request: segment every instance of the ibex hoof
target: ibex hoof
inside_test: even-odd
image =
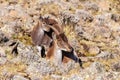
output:
[[[82,69],[84,69],[83,64],[80,58],[79,60],[79,64]]]
[[[46,56],[45,54],[40,56],[43,58],[47,57]]]

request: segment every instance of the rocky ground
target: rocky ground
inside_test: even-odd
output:
[[[0,80],[120,80],[120,31],[120,0],[0,0]],[[62,25],[71,45],[74,47],[79,56],[82,60],[84,69],[81,69],[78,64],[77,64],[73,61],[71,61],[66,64],[62,64],[62,66],[57,66],[55,65],[51,62],[50,61],[40,57],[37,50],[36,46],[33,46],[30,36],[30,32],[39,19],[40,15],[44,17],[46,17],[50,16],[50,17],[55,19]],[[14,42],[19,42],[18,49],[18,54],[11,54],[11,52],[13,48],[13,46],[9,46]]]

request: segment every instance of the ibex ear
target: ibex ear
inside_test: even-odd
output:
[[[49,19],[50,17],[49,16],[45,19]]]
[[[43,21],[43,17],[40,15],[39,19],[42,21]]]
[[[48,16],[43,19],[47,20],[51,17]]]

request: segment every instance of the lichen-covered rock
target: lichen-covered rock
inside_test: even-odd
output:
[[[14,30],[12,25],[8,24],[6,24],[1,28],[0,29],[0,30],[3,34],[4,36],[2,36],[4,40],[5,36],[7,37],[12,37],[12,34],[14,34]],[[6,36],[6,35],[7,35],[8,36]]]
[[[111,53],[107,52],[103,52],[103,50],[101,53],[96,56],[96,58],[103,60],[107,60],[115,58],[115,56]]]
[[[100,27],[96,26],[96,28],[94,32],[94,36],[96,37],[100,36],[102,38],[109,38],[111,35],[111,31],[108,27],[102,26]]]
[[[112,66],[112,70],[118,72],[120,72],[120,62],[115,62],[117,63],[113,63]]]
[[[90,35],[93,34],[86,31],[88,30],[85,30],[83,26],[77,25],[75,27],[75,32],[77,36],[77,37],[82,38],[88,40],[92,40],[94,36],[95,35]],[[89,30],[90,30],[90,29],[89,28]]]
[[[88,22],[86,21],[91,22],[92,22],[94,18],[93,17],[90,13],[84,10],[76,10],[76,16],[77,14],[80,19],[80,21],[83,21]]]
[[[84,78],[81,78],[83,77],[78,74],[74,75],[72,75],[68,78],[65,80],[84,80]]]
[[[19,43],[18,48],[18,56],[19,60],[23,62],[24,63],[29,64],[35,62],[37,62],[39,59],[40,58],[39,55],[36,54],[37,52],[36,50],[36,53],[34,52],[34,48],[30,46],[25,46],[23,43]]]
[[[0,35],[0,43],[4,43],[9,41],[9,39],[1,30]]]
[[[103,79],[104,73],[106,72],[104,67],[103,64],[102,64],[98,62],[95,62],[90,65],[90,66],[83,70],[82,69],[80,73],[79,73],[81,77],[80,80],[81,78],[90,80],[93,79],[91,80],[97,79],[95,80],[99,79],[97,80],[101,79],[99,80]]]
[[[41,0],[37,0],[37,2],[41,5],[42,4],[46,4],[54,2],[54,0],[43,0],[45,1]]]
[[[82,36],[85,31],[84,30],[82,26],[78,25],[75,26],[75,31],[77,34]]]
[[[104,67],[101,63],[97,62],[93,62],[95,63],[92,63],[89,69],[90,73],[93,74],[100,73],[104,73],[105,72],[105,68]]]
[[[119,80],[119,73],[113,72],[105,72],[107,73],[103,73],[105,74],[101,76],[101,79],[98,78],[100,77],[96,77],[96,79],[94,80],[104,80],[108,79],[111,80],[115,80],[113,79]]]
[[[0,47],[0,57],[6,57],[6,56],[4,48]]]
[[[89,51],[88,51],[91,55],[95,55],[99,54],[100,50],[97,46],[90,46]]]
[[[6,63],[7,61],[6,57],[0,57],[0,65],[2,65]]]
[[[100,26],[109,26],[109,22],[111,19],[111,13],[107,13],[105,14],[100,14],[95,16],[95,25]]]
[[[0,13],[0,17],[2,17],[6,16],[8,14],[5,14],[9,12],[8,11],[5,7],[8,5],[6,4],[1,4],[0,7],[0,11],[1,9]],[[1,19],[2,18],[0,18],[0,19]]]
[[[120,2],[117,0],[0,0],[0,56],[0,79],[3,80],[39,80],[62,80],[60,79],[70,80],[120,80],[120,66],[119,62],[120,56],[120,49],[119,51],[120,43],[120,26],[119,21],[120,23],[119,6]],[[73,60],[69,61],[67,64],[55,65],[52,61],[50,62],[49,60],[42,58],[37,54],[38,52],[36,48],[36,47],[31,45],[30,33],[35,24],[38,22],[40,16],[44,17],[49,16],[51,17],[49,18],[54,18],[64,29],[64,31],[68,38],[70,44],[75,50],[79,56],[86,56],[81,58],[82,62],[83,60],[83,65],[84,69],[80,69],[79,64],[74,62]],[[17,40],[19,43],[18,48],[17,46],[18,51],[18,55],[11,54],[11,52],[14,46],[9,46],[12,42],[16,42]]]
[[[62,13],[61,11],[62,20],[64,24],[71,24],[69,23],[73,24],[71,23],[76,23],[80,20],[79,16],[75,15],[68,11],[63,11]]]
[[[118,14],[112,14],[111,16],[112,17],[110,18],[116,22],[120,21],[120,15]]]
[[[92,17],[94,16],[90,15],[90,13],[84,10],[78,10],[80,9],[76,10],[74,14],[68,11],[65,11],[61,12],[61,16],[62,16],[63,23],[67,24],[74,23],[72,24],[76,24],[80,21],[81,23],[82,21],[85,22],[92,22],[94,18]]]
[[[51,75],[52,79],[59,80],[60,80],[64,77],[57,75],[53,75],[55,74]]]
[[[49,64],[51,63],[45,60],[46,59],[41,59],[41,61],[35,62],[30,64],[27,69],[26,72],[31,75],[37,75],[35,74],[44,75],[51,74],[55,72],[55,67],[52,66],[54,65]]]
[[[58,65],[57,66],[56,70],[57,70],[62,74],[67,74],[69,71],[78,67],[80,68],[79,64],[74,62],[75,61],[69,61],[69,62],[64,64]]]
[[[97,4],[96,3],[86,2],[85,5],[86,10],[100,11],[99,10],[99,8]]]
[[[14,75],[12,79],[13,80],[30,80],[20,75]]]

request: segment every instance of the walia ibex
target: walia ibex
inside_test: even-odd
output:
[[[33,29],[32,33],[31,34],[32,40],[34,44],[42,47],[41,52],[41,56],[44,57],[48,58],[49,59],[53,59],[54,57],[55,61],[57,61],[59,63],[64,62],[65,58],[66,57],[75,61],[76,63],[77,61],[80,65],[80,67],[82,67],[82,63],[81,59],[79,59],[73,48],[69,43],[67,38],[63,31],[62,27],[60,26],[56,20],[48,18],[44,18],[40,17],[40,21],[38,23]],[[47,49],[46,51],[45,48],[46,46],[47,48]],[[46,53],[45,55],[45,50],[46,52]]]

